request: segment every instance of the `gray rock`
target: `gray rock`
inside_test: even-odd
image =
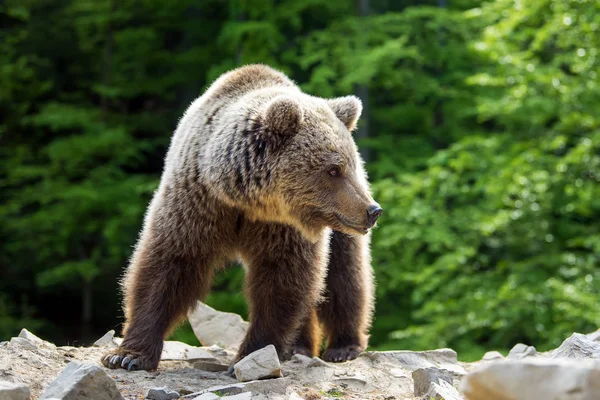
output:
[[[429,392],[431,385],[440,383],[440,381],[444,381],[452,385],[453,379],[452,375],[446,371],[431,367],[429,368],[421,368],[416,370],[412,372],[412,376],[414,383],[414,396],[422,396]]]
[[[433,399],[436,400],[460,400],[463,398],[456,389],[452,385],[452,384],[445,381],[441,381],[438,383],[432,383],[431,386],[424,399],[429,400]]]
[[[165,341],[161,355],[161,360],[168,361],[166,360],[177,361],[197,361],[216,363],[220,363],[214,356],[204,349],[176,341]]]
[[[107,347],[111,348],[116,347],[118,346],[116,342],[114,340],[115,331],[114,330],[110,330],[93,344],[93,346],[100,347]]]
[[[205,393],[197,397],[194,397],[193,400],[221,400],[222,398],[213,393],[207,392],[209,393]]]
[[[535,356],[537,353],[535,347],[526,345],[521,343],[519,343],[512,348],[508,354],[507,358],[512,359],[521,359],[526,357]]]
[[[591,340],[599,342],[600,340],[600,329],[599,329],[594,332],[587,334],[586,336]]]
[[[600,358],[600,343],[592,340],[585,335],[577,333],[574,333],[562,343],[560,347],[551,352],[551,358],[571,358],[575,359],[586,358]]]
[[[468,375],[462,380],[460,387],[462,393],[469,400],[512,399],[547,399],[576,400],[590,400],[597,399],[600,392],[600,362],[596,360],[580,360],[537,358],[529,358],[525,359],[517,359],[485,364]]]
[[[496,351],[490,351],[485,353],[482,359],[484,361],[491,361],[504,359],[504,357],[500,352]]]
[[[31,350],[35,350],[38,348],[36,344],[25,338],[17,337],[12,337],[10,341],[10,345],[20,347],[24,349]]]
[[[279,394],[285,394],[287,389],[291,383],[289,378],[277,378],[279,379],[258,380],[241,383],[237,383],[229,385],[224,385],[214,386],[198,392],[183,396],[186,399],[195,399],[199,396],[209,393],[215,394],[221,398],[225,396],[232,396],[248,392],[254,393],[259,395],[264,394],[272,395]]]
[[[28,386],[24,384],[20,383],[16,383],[0,380],[0,400],[30,400],[30,391]]]
[[[115,381],[102,369],[95,365],[71,362],[47,388],[42,395],[41,399],[58,398],[62,400],[82,400],[86,399],[101,400],[119,400],[123,399],[117,388]]]
[[[411,371],[421,368],[426,368],[433,367],[446,370],[457,376],[462,376],[466,373],[463,367],[458,363],[457,354],[453,349],[440,349],[439,350],[423,351],[416,352],[414,351],[394,351],[372,352],[364,352],[358,357],[359,359],[366,358],[371,360],[374,366],[378,366],[384,364],[395,367],[400,366]]]
[[[145,396],[145,399],[150,400],[169,400],[178,399],[180,396],[178,392],[169,390],[167,387],[162,387],[158,388],[152,388],[148,390]]]
[[[225,396],[220,398],[220,400],[251,400],[253,396],[252,397],[252,392],[245,392],[243,393],[231,396]]]
[[[252,353],[247,356],[234,365],[235,376],[239,382],[244,382],[261,379],[282,377],[281,367],[277,353],[273,345],[269,345]]]
[[[46,341],[38,337],[26,329],[24,327],[20,332],[18,336],[20,338],[26,339],[35,344],[36,346],[41,347],[56,348],[56,346],[52,343]]]
[[[203,361],[199,361],[194,363],[193,368],[201,370],[211,372],[218,372],[227,371],[229,367],[227,364],[222,364],[218,362]]]
[[[245,321],[237,314],[221,312],[214,309],[199,301],[196,307],[188,316],[190,324],[195,334],[203,346],[217,345],[226,348],[234,348],[240,345],[248,329],[249,323]]]

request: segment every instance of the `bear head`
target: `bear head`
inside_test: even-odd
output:
[[[361,101],[355,95],[326,100],[299,92],[278,94],[263,104],[260,116],[263,134],[269,149],[269,166],[272,176],[272,186],[270,191],[274,200],[271,204],[273,208],[271,215],[278,215],[281,222],[291,223],[309,235],[326,227],[349,234],[366,234],[374,225],[382,210],[371,196],[361,159],[351,133],[355,128],[362,109]]]

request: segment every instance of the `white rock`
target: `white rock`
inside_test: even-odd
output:
[[[512,359],[519,359],[531,356],[535,356],[537,353],[535,347],[526,345],[521,343],[520,343],[516,345],[509,351],[507,358]]]
[[[203,346],[217,345],[226,348],[234,348],[240,345],[248,329],[249,323],[244,321],[238,314],[221,312],[210,307],[199,301],[196,307],[188,316],[190,324],[195,334]]]
[[[273,345],[269,345],[250,354],[235,364],[234,367],[235,376],[239,382],[244,382],[267,378],[276,378],[282,376],[280,362],[275,348]]]
[[[499,360],[504,359],[504,357],[500,352],[496,351],[489,351],[485,353],[482,359],[484,361],[488,361]]]
[[[575,359],[586,358],[600,358],[600,343],[592,340],[585,335],[577,333],[574,333],[562,343],[560,347],[551,352],[551,358],[571,358]]]
[[[422,396],[429,392],[431,385],[440,383],[441,381],[445,381],[452,385],[453,379],[452,375],[446,371],[431,367],[429,368],[420,368],[412,372],[412,376],[414,383],[414,396]]]
[[[430,400],[432,399],[437,400],[459,400],[463,398],[456,389],[452,385],[452,384],[442,380],[438,383],[432,383],[430,388],[425,397],[425,399]]]
[[[118,345],[114,340],[115,331],[114,330],[110,330],[93,344],[93,346],[100,347],[107,347],[111,348],[119,346]]]
[[[38,337],[26,329],[24,327],[20,332],[18,336],[20,338],[26,339],[33,343],[37,346],[41,347],[56,348],[54,344],[44,340]]]
[[[377,364],[399,365],[412,371],[421,368],[426,368],[433,367],[446,370],[455,375],[460,376],[466,374],[464,368],[458,363],[457,354],[453,349],[439,349],[438,350],[422,351],[417,352],[413,351],[394,351],[372,352],[365,352],[360,355],[359,359],[364,358],[368,358]]]
[[[176,341],[165,341],[161,355],[161,360],[182,361],[199,361],[215,363],[220,363],[214,356],[204,349]]]
[[[24,338],[18,337],[12,337],[10,341],[11,346],[16,346],[29,350],[35,350],[38,348],[36,344],[29,340]]]
[[[588,400],[597,399],[600,392],[600,362],[596,360],[579,360],[536,358],[526,358],[528,359],[509,360],[485,364],[480,368],[472,372],[463,379],[460,386],[461,391],[468,400],[516,399],[573,400]]]
[[[28,386],[24,384],[20,383],[16,383],[0,380],[0,400],[30,400],[30,391]]]
[[[590,340],[596,341],[600,341],[600,329],[599,329],[594,332],[590,333],[586,335]]]
[[[251,400],[252,398],[252,392],[245,392],[236,395],[228,396],[221,397],[220,400]]]
[[[209,392],[207,393],[205,393],[197,397],[195,397],[191,400],[221,400],[222,398],[213,393]]]
[[[108,400],[123,399],[118,390],[115,381],[102,369],[95,365],[71,362],[47,388],[42,395],[41,399],[58,398],[62,400]]]
[[[169,400],[178,399],[180,396],[178,392],[170,390],[166,387],[162,387],[158,388],[152,388],[148,390],[145,396],[145,399],[150,400]]]
[[[292,392],[289,397],[288,400],[303,400],[302,397],[295,392]]]

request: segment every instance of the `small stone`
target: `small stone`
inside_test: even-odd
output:
[[[20,338],[26,339],[33,343],[37,346],[39,347],[43,347],[56,348],[54,344],[44,340],[38,337],[26,329],[24,327],[20,332],[18,336]]]
[[[510,351],[507,357],[507,358],[512,359],[518,359],[536,355],[537,353],[535,347],[526,345],[521,343],[515,345]]]
[[[93,344],[93,346],[100,347],[117,347],[117,345],[114,341],[115,330],[110,330]]]
[[[25,338],[17,337],[12,337],[9,344],[20,347],[24,349],[32,350],[36,350],[38,348],[35,343]]]
[[[251,400],[252,398],[252,392],[245,392],[236,395],[228,396],[221,397],[220,400]]]
[[[103,369],[95,365],[71,362],[47,388],[42,395],[41,399],[58,398],[62,400],[82,400],[86,399],[101,400],[122,400],[123,398],[120,394],[115,382]]]
[[[215,362],[201,361],[199,361],[194,363],[193,367],[196,369],[209,372],[220,372],[227,371],[229,367],[228,365]]]
[[[196,308],[188,315],[189,322],[195,334],[203,346],[217,345],[226,348],[234,348],[239,346],[245,336],[249,323],[244,321],[238,314],[221,312],[214,309],[203,303],[198,301]]]
[[[488,361],[499,360],[504,359],[504,357],[500,352],[496,351],[489,351],[485,353],[482,359],[484,361]]]
[[[24,384],[20,383],[16,383],[0,380],[0,400],[30,400],[30,391],[28,386]]]
[[[313,357],[311,361],[308,363],[307,367],[330,367],[330,365],[328,363],[317,357]]]
[[[451,385],[453,381],[452,375],[446,371],[432,367],[428,368],[420,368],[412,372],[412,376],[414,383],[414,396],[421,396],[426,394],[430,390],[430,386],[434,383],[438,384],[442,381],[446,381]]]
[[[239,382],[244,382],[261,379],[282,377],[281,367],[277,353],[273,345],[269,345],[250,354],[234,365],[235,376]]]
[[[288,400],[303,400],[302,397],[295,392],[292,392],[289,397]]]
[[[573,359],[590,358],[600,358],[600,343],[592,340],[585,335],[577,333],[574,333],[562,343],[560,347],[551,352],[551,358],[569,358]]]
[[[177,399],[181,396],[178,392],[169,390],[167,387],[162,387],[158,388],[152,388],[148,390],[145,396],[145,399],[150,400],[170,400]]]
[[[461,400],[461,396],[458,392],[452,385],[452,384],[442,380],[438,383],[432,383],[430,388],[425,397],[425,399],[430,400],[432,399],[437,400]]]
[[[176,341],[165,341],[161,355],[161,360],[186,361],[201,361],[219,363],[219,362],[214,356],[204,349],[199,347],[191,346],[185,343]]]
[[[209,392],[207,393],[205,393],[197,397],[195,397],[191,400],[221,400],[222,398],[213,393]]]

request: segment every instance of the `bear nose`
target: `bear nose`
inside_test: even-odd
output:
[[[379,216],[382,214],[383,210],[378,204],[373,204],[368,207],[367,208],[367,219],[371,226],[373,226],[376,222]]]

